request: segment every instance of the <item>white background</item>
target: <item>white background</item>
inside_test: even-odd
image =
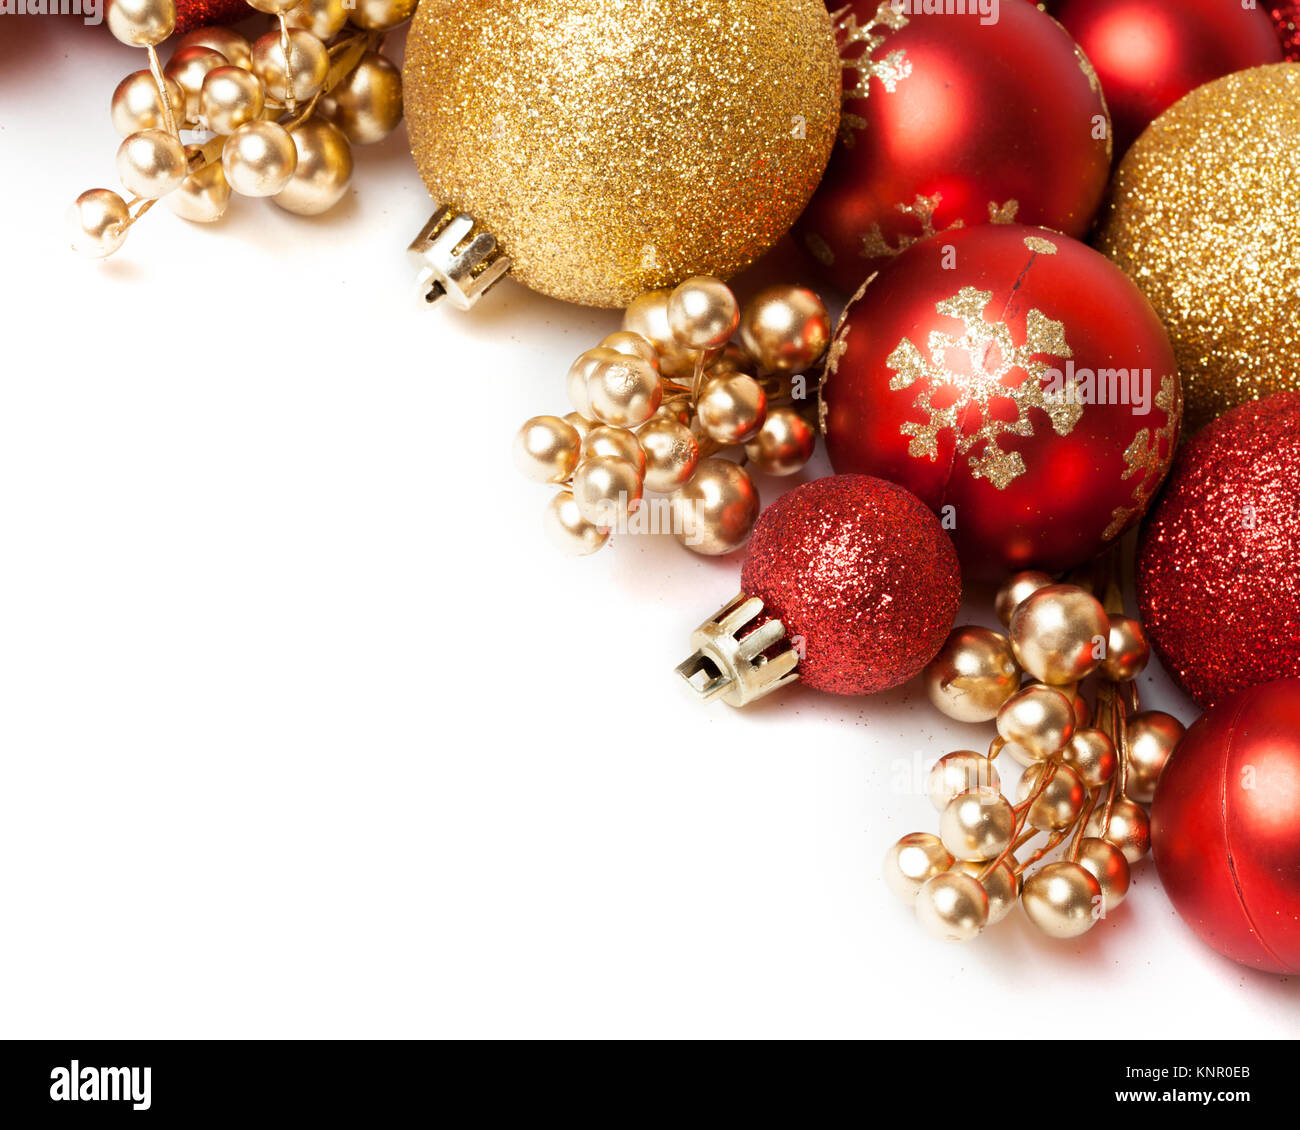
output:
[[[546,492],[514,472],[509,441],[525,416],[564,408],[563,376],[570,360],[617,326],[617,314],[566,307],[506,283],[471,317],[422,309],[402,251],[425,217],[427,198],[400,136],[359,153],[354,196],[331,217],[303,221],[260,201],[237,201],[220,228],[190,227],[159,207],[109,263],[86,263],[66,249],[64,207],[85,187],[115,185],[108,95],[145,58],[70,20],[6,17],[0,30],[0,327],[0,1035],[12,1037],[279,1036],[925,1036],[986,1038],[993,1016],[1011,1033],[1104,1037],[1300,1035],[1300,983],[1239,968],[1206,949],[1176,917],[1146,862],[1124,907],[1082,940],[1060,944],[1037,935],[1019,913],[965,948],[932,943],[880,882],[880,857],[897,836],[938,823],[906,769],[991,736],[941,719],[914,686],[872,699],[833,699],[799,688],[746,713],[688,702],[672,676],[691,629],[736,590],[739,560],[701,560],[669,541],[627,539],[590,560],[558,558],[539,529]],[[1196,712],[1158,676],[1145,677],[1144,700],[1192,719]],[[988,593],[978,592],[963,618],[988,621]]]

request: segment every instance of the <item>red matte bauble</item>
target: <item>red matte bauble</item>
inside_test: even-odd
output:
[[[937,520],[920,500],[896,485],[866,476],[840,475],[809,482],[786,493],[762,513],[752,535],[742,573],[742,592],[763,599],[765,619],[779,619],[801,657],[798,668],[802,681],[818,690],[843,695],[865,695],[897,686],[913,677],[934,657],[951,630],[961,603],[961,573],[952,544]]]
[[[1204,709],[1240,689],[1300,674],[1300,393],[1281,393],[1233,409],[1194,436],[1179,454],[1162,497],[1143,526],[1137,555],[1137,595],[1143,623],[1167,670]]]
[[[968,576],[997,577],[1029,567],[1058,572],[1090,559],[1139,520],[1166,474],[1181,426],[1182,402],[1176,364],[1166,333],[1147,300],[1117,267],[1083,244],[1053,232],[1024,226],[980,225],[920,243],[897,258],[848,306],[832,346],[822,393],[823,425],[835,470],[875,475],[905,485],[945,520]]]
[[[1300,0],[1266,0],[1266,8],[1273,21],[1281,42],[1285,59],[1291,62],[1300,62]]]
[[[1282,48],[1272,22],[1262,6],[1247,6],[1236,0],[1060,0],[1053,13],[1084,50],[1100,78],[1113,120],[1117,156],[1122,154],[1152,120],[1196,87],[1235,71],[1283,61]]]
[[[826,277],[847,294],[902,249],[936,231],[994,221],[1043,225],[1080,238],[1086,233],[1102,201],[1110,170],[1110,129],[1100,87],[1085,58],[1060,26],[1028,2],[1001,3],[995,23],[982,23],[976,4],[967,15],[909,15],[890,0],[855,0],[836,24],[846,68],[841,136],[820,187],[795,229],[800,242],[824,268]]]
[[[1274,682],[1239,693],[1204,715],[1186,734],[1161,775],[1150,814],[1154,860],[1162,884],[1181,917],[1209,945],[1236,962],[1274,973],[1300,973],[1300,679]]]

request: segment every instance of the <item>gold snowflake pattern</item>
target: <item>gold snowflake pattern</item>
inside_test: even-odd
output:
[[[896,243],[891,244],[885,237],[879,223],[875,221],[861,240],[859,256],[864,259],[894,258],[912,246],[936,234],[934,215],[942,200],[942,195],[937,193],[930,197],[918,195],[911,205],[896,204],[895,209],[900,213],[915,219],[920,229],[916,234],[900,233]],[[964,227],[964,221],[958,219],[945,230],[954,230]]]
[[[939,434],[946,429],[955,434],[957,456],[965,456],[973,477],[987,480],[1000,491],[1027,471],[1021,453],[1004,451],[999,442],[1002,435],[1029,436],[1034,435],[1033,409],[1045,413],[1057,435],[1070,435],[1085,409],[1073,392],[1076,381],[1054,396],[1044,386],[1052,367],[1039,358],[1047,355],[1064,361],[1073,356],[1060,323],[1031,307],[1026,318],[1026,343],[1015,347],[1009,327],[1002,321],[989,322],[983,317],[993,298],[992,292],[965,287],[958,294],[935,305],[938,314],[963,321],[965,330],[958,336],[936,330],[929,335],[928,357],[905,337],[885,362],[894,373],[889,386],[894,391],[921,386],[913,405],[926,417],[923,423],[906,422],[900,432],[911,437],[909,455],[937,459]],[[957,376],[947,367],[947,354],[960,350],[970,359],[970,376]],[[934,403],[937,391],[951,384],[963,385],[965,394],[942,409]],[[992,411],[993,401],[1012,402],[1018,413],[1014,420],[999,420]],[[979,428],[968,430],[967,425],[972,409],[980,412]],[[1003,383],[1019,371],[1026,375],[1018,385]]]
[[[1175,377],[1167,374],[1161,378],[1161,385],[1154,404],[1165,413],[1165,424],[1159,429],[1143,429],[1136,435],[1124,454],[1125,468],[1121,478],[1125,480],[1137,477],[1132,505],[1115,509],[1110,524],[1102,535],[1106,541],[1114,538],[1137,516],[1144,512],[1160,484],[1172,458],[1176,431],[1181,415],[1180,395]]]
[[[870,96],[872,79],[878,79],[888,93],[894,92],[901,81],[911,75],[913,66],[903,50],[890,51],[877,60],[871,57],[885,42],[889,34],[906,26],[909,21],[904,11],[891,0],[882,0],[873,16],[861,26],[855,13],[847,6],[832,13],[843,69],[854,73],[854,85],[844,93],[845,101],[866,99]],[[843,115],[840,134],[841,140],[847,148],[854,145],[854,132],[865,127],[865,119],[846,110]],[[850,58],[847,53],[853,48],[861,48]]]
[[[988,202],[987,208],[989,222],[993,224],[1014,224],[1020,207],[1019,200],[1012,199],[1001,205],[993,201]]]

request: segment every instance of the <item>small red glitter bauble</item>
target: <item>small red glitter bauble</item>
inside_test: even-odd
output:
[[[1168,470],[1181,424],[1182,404],[1176,364],[1165,330],[1143,294],[1113,263],[1086,246],[1056,233],[1017,225],[980,225],[924,241],[894,260],[849,306],[832,346],[821,398],[828,451],[836,471],[876,475],[905,485],[945,519],[968,576],[995,577],[1030,567],[1058,572],[1090,559],[1139,520]]]
[[[1084,50],[1099,76],[1112,116],[1117,154],[1123,154],[1149,123],[1194,88],[1235,71],[1284,61],[1281,48],[1269,17],[1262,8],[1244,5],[1240,0],[1134,0],[1060,0],[1053,13]]]
[[[257,14],[245,0],[176,0],[177,18],[173,35],[182,35],[196,29],[234,22]]]
[[[1300,62],[1300,0],[1272,0],[1266,6],[1273,20],[1281,42],[1285,59],[1291,62]]]
[[[1300,973],[1300,679],[1274,682],[1238,693],[1205,715],[1186,733],[1160,777],[1151,811],[1153,858],[1163,886],[1184,921],[1208,944],[1234,961],[1273,973]]]
[[[1204,428],[1179,453],[1163,496],[1144,525],[1138,547],[1137,594],[1143,622],[1166,668],[1202,707],[1209,707],[1240,689],[1300,674],[1300,393],[1289,392],[1239,406]]]
[[[1100,87],[1086,60],[1063,28],[1029,3],[1002,4],[993,23],[984,21],[973,3],[963,15],[913,13],[889,0],[854,0],[839,16],[837,32],[845,67],[842,133],[822,182],[795,229],[800,242],[824,268],[826,277],[847,294],[902,249],[936,231],[991,221],[1037,224],[1082,238],[1102,202],[1110,171],[1110,131]]]
[[[764,618],[780,619],[801,657],[798,668],[802,681],[819,690],[844,695],[865,695],[897,686],[914,676],[934,657],[952,628],[961,602],[961,576],[956,554],[938,520],[918,498],[894,484],[863,475],[838,475],[804,484],[785,494],[762,513],[752,535],[742,574],[742,592],[764,601]]]

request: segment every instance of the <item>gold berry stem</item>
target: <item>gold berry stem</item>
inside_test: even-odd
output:
[[[1068,834],[1068,830],[1060,830],[1052,833],[1046,842],[1024,861],[1020,863],[1013,869],[1016,874],[1021,874],[1030,867],[1041,860],[1064,841]]]
[[[179,130],[169,95],[167,90],[166,81],[155,46],[151,44],[147,48],[150,70],[159,94],[160,103],[163,111],[164,123],[168,132],[179,140]]]

